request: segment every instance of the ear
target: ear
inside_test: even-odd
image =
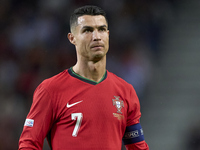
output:
[[[107,32],[109,37],[110,33],[109,30]]]
[[[76,44],[74,35],[72,34],[74,33],[68,33],[68,38],[70,42],[74,45]]]

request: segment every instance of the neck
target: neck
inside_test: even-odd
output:
[[[105,73],[106,69],[106,57],[104,57],[101,61],[95,62],[92,61],[82,62],[77,61],[76,65],[73,67],[73,71],[79,75],[85,78],[92,80],[96,82],[99,82],[101,80]]]

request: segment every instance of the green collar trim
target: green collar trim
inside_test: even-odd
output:
[[[72,67],[68,69],[69,74],[74,77],[78,79],[88,83],[91,84],[95,85],[100,83],[104,80],[106,79],[107,75],[107,71],[105,71],[104,75],[100,81],[98,82],[88,79],[79,75],[73,71]]]

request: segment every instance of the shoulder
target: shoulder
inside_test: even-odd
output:
[[[68,69],[67,69],[63,71],[58,74],[55,75],[51,77],[44,80],[43,81],[39,86],[41,87],[41,86],[45,89],[49,91],[50,89],[50,91],[52,90],[59,89],[59,87],[62,87],[63,83],[66,82],[69,77]]]
[[[115,74],[111,72],[107,71],[109,80],[113,81],[114,83],[128,88],[133,88],[131,84],[127,82],[123,79]]]
[[[111,81],[111,83],[115,85],[115,86],[123,91],[125,92],[123,93],[126,93],[135,97],[137,97],[137,94],[133,86],[131,86],[133,85],[129,83],[120,77],[113,73],[107,71],[108,75],[109,81]]]

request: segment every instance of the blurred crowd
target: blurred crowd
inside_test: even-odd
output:
[[[0,150],[13,150],[18,148],[18,140],[21,133],[26,116],[31,105],[33,93],[35,89],[43,80],[56,74],[74,65],[76,61],[76,57],[75,48],[69,42],[66,35],[69,31],[69,18],[72,11],[77,7],[88,4],[102,7],[107,13],[109,23],[110,37],[110,47],[107,59],[107,69],[121,77],[133,85],[141,101],[148,83],[151,79],[151,71],[155,64],[158,63],[160,51],[159,44],[162,37],[162,31],[165,26],[165,19],[173,15],[176,5],[175,0],[102,0],[100,1],[92,0],[6,0],[1,0],[0,9],[0,113]]]

